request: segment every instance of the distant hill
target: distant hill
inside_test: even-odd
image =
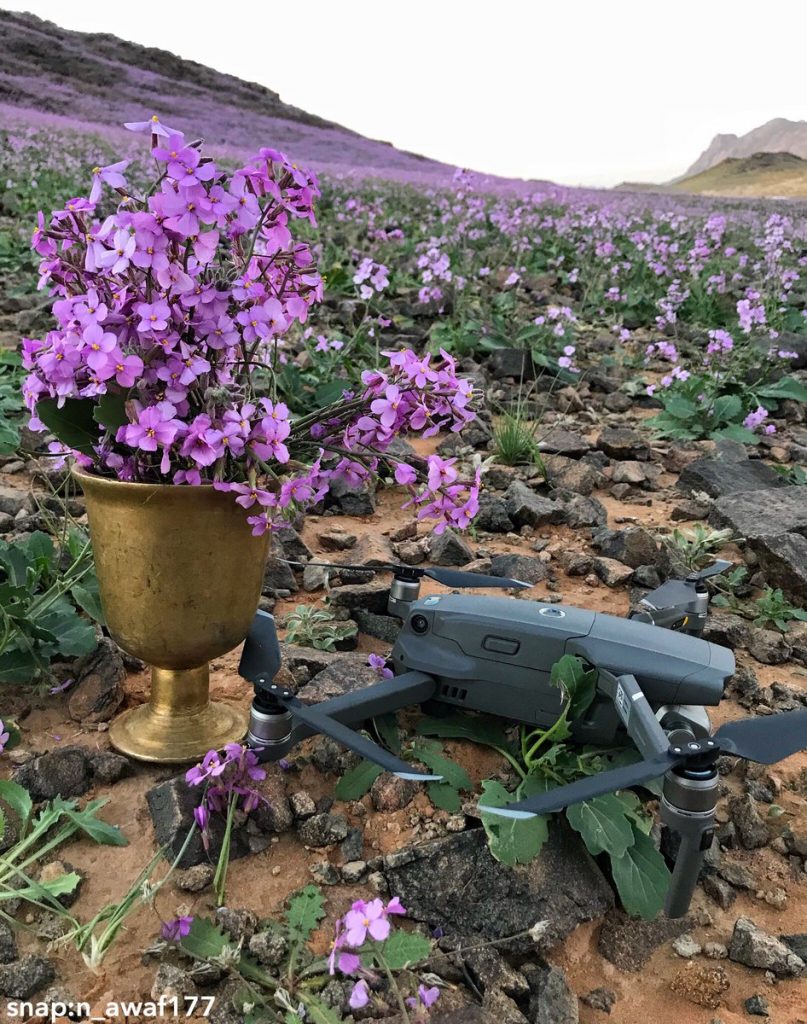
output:
[[[430,178],[447,178],[454,169],[434,160],[396,149],[390,144],[368,138],[283,102],[277,92],[160,50],[125,41],[107,34],[73,32],[29,14],[0,11],[0,105],[7,110],[69,117],[77,121],[109,127],[158,113],[165,123],[204,137],[212,144],[251,150],[262,144],[274,146],[319,169],[359,169],[365,172],[415,178],[426,172]],[[130,15],[138,17],[136,4]]]
[[[807,198],[807,160],[788,152],[760,152],[744,158],[728,158],[705,170],[665,186],[660,190],[666,192],[681,192],[720,196],[741,196]]]
[[[739,158],[750,157],[760,153],[788,153],[807,159],[807,121],[793,121],[783,118],[776,118],[741,136],[730,134],[717,134],[708,147],[678,180],[688,179],[717,165],[729,158]]]

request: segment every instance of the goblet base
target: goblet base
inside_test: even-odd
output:
[[[240,741],[244,737],[247,727],[246,715],[224,703],[210,702],[205,707],[189,712],[172,714],[164,709],[157,709],[150,703],[124,712],[114,720],[109,729],[110,742],[117,751],[140,761],[167,764],[179,764],[198,761],[211,749],[220,749],[227,743]]]

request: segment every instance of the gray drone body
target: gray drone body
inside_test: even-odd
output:
[[[504,717],[529,725],[550,726],[562,710],[562,694],[550,681],[551,668],[563,655],[576,655],[597,669],[635,677],[652,708],[668,721],[675,714],[692,722],[694,735],[709,725],[701,708],[718,704],[735,666],[732,652],[702,639],[644,623],[570,606],[500,598],[454,594],[428,597],[412,602],[390,659],[397,673],[415,670],[432,675],[437,681],[435,700]],[[620,735],[622,723],[613,700],[600,693],[584,719],[574,724],[577,737],[584,742],[611,743]]]

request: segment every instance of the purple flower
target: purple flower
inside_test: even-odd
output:
[[[161,931],[161,935],[164,940],[174,942],[178,942],[189,934],[194,920],[192,916],[182,916],[162,924]]]
[[[388,937],[390,930],[390,925],[384,914],[384,906],[382,901],[377,898],[369,903],[358,901],[353,904],[353,908],[346,914],[344,918],[346,943],[349,947],[358,948],[363,944],[368,935],[377,941],[382,941]]]
[[[7,728],[2,720],[0,720],[0,754],[4,751],[5,747],[9,740],[10,734]]]
[[[359,1009],[365,1006],[369,1003],[370,999],[369,989],[367,983],[364,979],[360,979],[354,986],[349,997],[349,1006],[353,1009]]]
[[[372,653],[368,655],[367,663],[381,679],[387,679],[392,678],[394,674],[392,670],[386,666],[386,659],[379,655]]]

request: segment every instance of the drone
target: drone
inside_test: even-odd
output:
[[[306,562],[340,571],[392,572],[388,611],[403,623],[390,657],[394,677],[312,706],[302,702],[288,687],[274,681],[282,660],[273,615],[258,611],[245,642],[238,672],[255,687],[247,741],[262,761],[278,760],[304,738],[321,733],[400,777],[418,781],[440,781],[441,776],[421,772],[356,730],[378,715],[429,702],[505,718],[532,728],[550,726],[562,711],[563,696],[550,681],[551,668],[563,655],[575,655],[597,672],[596,696],[583,717],[572,725],[574,741],[609,745],[632,742],[643,759],[501,807],[481,807],[480,811],[511,818],[529,818],[662,777],[661,820],[681,838],[664,910],[669,917],[683,917],[688,910],[705,853],[713,842],[718,785],[717,760],[724,754],[764,764],[776,763],[807,747],[807,709],[725,723],[713,733],[706,708],[718,704],[736,665],[732,651],[702,639],[710,600],[705,580],[726,570],[732,563],[719,561],[680,580],[671,579],[646,595],[626,619],[567,605],[454,593],[419,597],[424,577],[453,589],[480,588],[528,589],[529,583],[462,570],[394,565],[362,566]]]

